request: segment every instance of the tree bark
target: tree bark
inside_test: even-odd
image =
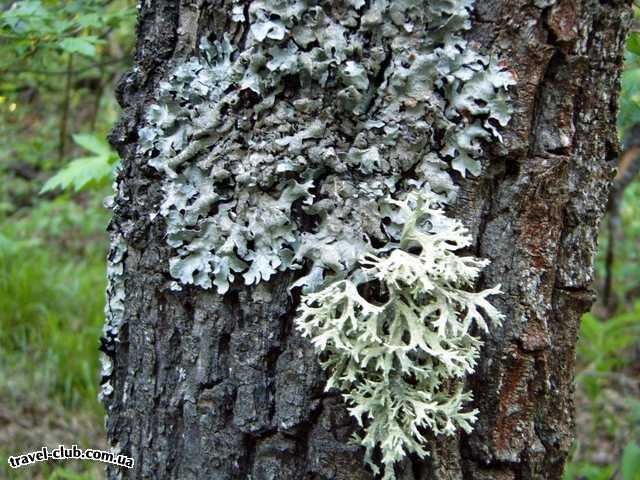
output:
[[[501,284],[505,294],[495,301],[507,320],[487,338],[476,374],[469,381],[480,416],[472,434],[434,439],[433,456],[423,461],[411,457],[398,468],[399,479],[493,479],[497,480],[560,479],[573,439],[573,391],[575,349],[580,317],[592,304],[593,259],[599,222],[604,211],[618,149],[615,122],[623,46],[630,15],[630,2],[615,0],[477,0],[467,39],[502,59],[518,82],[509,92],[515,109],[510,123],[502,132],[505,142],[486,145],[488,160],[482,175],[456,179],[461,188],[451,214],[469,226],[475,241],[474,254],[493,261],[483,274],[479,289]],[[295,279],[293,273],[282,273],[256,286],[235,286],[225,295],[194,287],[175,293],[166,289],[171,251],[165,240],[165,224],[154,215],[163,196],[158,173],[137,153],[138,133],[146,124],[145,111],[169,70],[194,54],[199,39],[214,32],[219,36],[230,28],[232,1],[158,0],[140,2],[136,67],[121,80],[117,93],[124,112],[110,139],[123,158],[110,232],[127,247],[120,255],[124,290],[124,322],[116,339],[105,336],[102,347],[114,364],[110,380],[114,391],[106,396],[108,438],[114,449],[135,459],[132,471],[109,467],[109,478],[212,479],[373,479],[363,462],[361,449],[347,442],[356,426],[339,396],[323,393],[325,378],[311,345],[292,329],[297,299],[288,295],[287,288]]]

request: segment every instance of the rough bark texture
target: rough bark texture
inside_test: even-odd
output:
[[[515,111],[502,145],[488,146],[490,162],[482,176],[464,180],[453,215],[463,219],[476,238],[476,254],[492,260],[479,287],[502,284],[505,294],[496,303],[506,315],[505,325],[486,341],[478,371],[470,383],[481,415],[473,433],[453,439],[437,439],[434,455],[426,461],[408,460],[402,467],[402,479],[559,479],[573,439],[573,382],[575,347],[580,316],[591,304],[592,263],[599,221],[604,210],[618,149],[614,124],[623,41],[630,15],[628,2],[613,0],[478,0],[468,37],[504,58],[518,81],[511,90]],[[113,394],[107,402],[110,443],[136,460],[133,471],[110,469],[109,478],[216,479],[370,479],[359,448],[347,444],[354,425],[339,397],[323,394],[324,378],[310,345],[291,330],[295,306],[285,290],[293,277],[286,272],[270,282],[222,296],[195,287],[176,294],[166,291],[168,248],[162,222],[150,218],[162,196],[157,173],[136,155],[137,132],[144,126],[144,109],[169,66],[192,54],[199,36],[228,28],[226,2],[157,0],[140,2],[136,67],[122,79],[118,93],[125,112],[111,139],[123,158],[119,205],[110,229],[122,235],[129,247],[124,263],[126,321],[117,344],[105,346],[114,363]]]

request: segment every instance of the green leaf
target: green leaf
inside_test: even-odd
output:
[[[96,41],[95,37],[72,37],[63,39],[59,44],[61,49],[68,53],[76,53],[90,57],[95,57],[96,53],[95,45]]]
[[[40,193],[44,193],[59,188],[65,190],[72,187],[76,191],[80,190],[91,182],[97,182],[110,176],[113,168],[112,165],[105,161],[104,157],[96,156],[94,157],[83,157],[75,159],[67,166],[61,170],[47,181],[44,185]]]
[[[622,459],[622,480],[640,480],[640,446],[632,441],[624,448]]]
[[[640,55],[640,34],[635,32],[631,34],[630,34],[628,39],[627,42],[626,46],[629,51],[636,55]]]
[[[90,27],[95,28],[103,28],[105,24],[107,19],[104,15],[100,15],[96,13],[88,13],[79,16],[76,21],[78,25],[84,28]]]
[[[621,80],[621,91],[619,107],[618,123],[622,133],[631,127],[636,123],[640,122],[640,68],[632,68],[623,72]]]
[[[72,137],[76,143],[85,149],[95,154],[94,156],[81,157],[72,161],[47,181],[42,188],[40,193],[44,193],[56,189],[66,190],[72,188],[77,192],[92,183],[96,184],[100,184],[111,177],[118,158],[105,141],[91,134],[77,134]]]
[[[74,134],[73,137],[74,142],[82,147],[87,150],[98,155],[109,155],[113,154],[113,153],[108,143],[104,140],[92,134]]]
[[[575,464],[571,463],[567,465],[564,473],[563,480],[581,480],[585,479],[592,480],[610,480],[615,470],[615,466],[600,466],[587,463],[579,463]]]

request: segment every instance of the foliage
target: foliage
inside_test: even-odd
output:
[[[586,314],[583,318],[578,345],[579,372],[576,379],[579,399],[584,396],[579,405],[578,415],[589,418],[589,425],[578,424],[580,441],[573,455],[574,459],[565,470],[565,480],[588,480],[611,479],[614,472],[622,472],[620,480],[635,480],[640,471],[636,466],[640,459],[633,438],[637,438],[640,433],[640,402],[632,399],[638,393],[628,386],[636,383],[629,375],[629,370],[633,368],[632,351],[640,342],[640,302],[634,309],[603,320],[592,314]],[[620,465],[596,463],[589,460],[597,452],[601,452],[605,443],[619,451]]]
[[[459,428],[469,433],[477,415],[477,410],[463,411],[463,404],[471,400],[471,394],[463,391],[465,377],[474,371],[481,343],[471,332],[475,325],[485,332],[489,330],[485,318],[498,325],[503,317],[486,299],[500,292],[498,288],[472,293],[474,282],[488,261],[459,255],[455,252],[470,245],[471,237],[460,221],[447,218],[432,194],[411,194],[405,202],[391,202],[399,209],[395,216],[404,219],[398,248],[365,256],[360,262],[363,270],[344,280],[336,281],[320,291],[303,296],[296,324],[304,336],[310,338],[317,351],[327,357],[322,366],[331,372],[326,388],[340,390],[350,407],[349,411],[365,429],[365,436],[357,438],[366,450],[366,460],[376,474],[379,470],[371,457],[375,449],[380,447],[385,479],[395,479],[393,465],[409,454],[415,454],[422,458],[428,454],[426,433],[453,435]],[[359,288],[371,281],[375,281],[374,291],[382,292],[389,299],[378,305],[360,294]]]
[[[37,432],[50,429],[46,438],[79,440],[93,446],[102,445],[102,409],[96,397],[98,386],[98,340],[104,318],[103,313],[105,279],[104,262],[106,243],[103,232],[107,217],[106,212],[99,206],[100,198],[85,198],[82,206],[65,196],[51,202],[40,202],[36,207],[14,217],[0,226],[0,332],[0,402],[7,413],[25,424],[33,416],[39,428],[33,434],[20,425],[0,427],[0,452],[13,455],[22,451],[30,451],[45,440],[37,437]],[[0,472],[1,478],[101,478],[100,470],[87,461],[72,467],[68,465],[40,464],[25,471],[8,469],[4,460]],[[19,430],[19,434],[12,434],[8,443],[6,435],[13,428]],[[60,424],[65,425],[65,437],[58,431]],[[93,472],[81,477],[80,471]]]
[[[9,160],[0,164],[0,175],[4,180],[0,185],[0,213],[9,214],[17,209],[37,203],[34,198],[51,171],[63,168],[78,149],[69,140],[82,129],[83,134],[103,138],[116,118],[117,108],[113,93],[115,80],[130,59],[129,52],[133,38],[134,0],[17,0],[0,10],[0,43],[3,54],[0,58],[0,156]],[[102,177],[105,171],[104,161],[82,161],[82,170],[91,178]],[[76,162],[71,168],[79,169],[80,165]]]
[[[108,217],[101,204],[116,158],[104,139],[118,113],[114,96],[115,82],[130,60],[134,36],[135,0],[19,0],[7,2],[0,9],[0,166],[0,372],[0,400],[5,414],[23,423],[2,422],[0,426],[0,478],[72,479],[103,478],[102,468],[88,462],[71,462],[63,466],[43,463],[23,471],[7,469],[5,455],[31,450],[46,439],[80,440],[93,447],[103,446],[102,408],[96,398],[98,387],[98,340],[103,322],[106,240],[104,232]],[[34,416],[34,432],[22,426]]]
[[[622,479],[625,480],[640,480],[640,446],[634,442],[630,442],[625,448],[622,457],[621,467]]]
[[[106,42],[98,36],[87,34],[86,31],[101,31],[118,26],[130,13],[125,10],[106,10],[105,6],[108,2],[97,0],[76,0],[72,2],[39,0],[23,0],[16,2],[3,12],[0,21],[3,38],[8,41],[8,47],[13,49],[17,57],[31,56],[41,54],[50,55],[52,50],[58,53],[76,53],[90,57],[95,57],[97,53],[97,46]]]
[[[640,293],[640,250],[637,245],[640,237],[640,182],[636,179],[624,191],[620,209],[619,221],[620,225],[618,230],[622,233],[615,239],[615,255],[612,268],[614,303],[620,306],[621,310],[633,310],[635,301]],[[605,271],[606,255],[609,239],[607,233],[602,231],[599,238],[599,249],[596,261],[596,273],[599,278],[604,278]],[[608,228],[608,222],[604,221],[602,226]]]
[[[622,453],[620,465],[598,465],[587,462],[574,463],[567,466],[564,477],[565,480],[578,480],[582,479],[589,480],[610,480],[617,477],[621,480],[640,480],[640,447],[636,442],[631,442],[627,444]]]
[[[587,313],[582,318],[580,342],[578,346],[578,354],[581,361],[586,363],[585,369],[578,374],[577,380],[581,382],[587,394],[592,401],[596,399],[602,388],[601,383],[608,373],[625,366],[629,362],[628,358],[623,357],[618,354],[631,346],[640,339],[640,303],[635,310],[630,312],[621,314],[606,320],[599,320],[593,314]]]
[[[572,463],[567,465],[564,474],[564,480],[611,480],[616,470],[615,466],[611,465],[604,465],[606,466],[592,464],[587,462],[582,462],[580,463]]]
[[[629,128],[640,122],[640,31],[632,31],[627,38],[625,56],[625,67],[622,75],[618,119],[618,126],[621,137],[624,137]],[[640,18],[640,8],[635,7],[636,23]]]
[[[77,134],[72,136],[76,143],[95,155],[75,159],[48,180],[41,189],[41,194],[56,189],[72,189],[78,191],[88,186],[100,186],[110,182],[113,178],[113,171],[119,159],[118,155],[112,150],[106,141],[92,134]]]

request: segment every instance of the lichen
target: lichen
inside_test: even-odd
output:
[[[446,217],[433,194],[413,193],[403,202],[393,201],[403,225],[398,247],[375,254],[370,253],[360,260],[361,269],[321,290],[303,296],[296,326],[327,359],[321,365],[331,373],[326,389],[336,388],[343,393],[352,414],[366,433],[357,439],[366,449],[365,460],[376,474],[380,470],[373,460],[373,452],[379,447],[384,468],[384,479],[395,479],[393,465],[411,453],[423,459],[428,453],[424,431],[452,436],[459,427],[469,433],[478,410],[464,411],[462,405],[473,397],[463,390],[465,377],[474,371],[481,343],[470,330],[475,325],[488,332],[487,319],[498,325],[503,317],[486,299],[500,292],[498,287],[475,293],[471,290],[481,270],[489,261],[458,255],[454,252],[470,245],[471,237],[459,221]],[[377,281],[376,294],[388,297],[384,303],[374,304],[360,293],[359,288],[371,281]]]
[[[260,283],[287,269],[300,271],[291,288],[301,288],[306,308],[329,308],[327,292],[350,288],[371,274],[399,296],[406,288],[416,310],[424,309],[422,331],[430,330],[431,293],[415,298],[405,278],[401,288],[380,275],[398,275],[389,263],[399,258],[420,262],[446,255],[441,289],[453,288],[448,300],[453,321],[483,296],[466,291],[484,262],[457,256],[447,243],[433,240],[456,226],[458,246],[468,241],[459,224],[446,218],[440,209],[454,201],[457,188],[454,179],[482,172],[482,141],[501,140],[499,131],[511,117],[506,88],[514,82],[509,72],[493,58],[481,54],[462,36],[469,27],[473,0],[414,1],[384,0],[313,3],[301,0],[257,0],[246,8],[236,1],[230,18],[244,34],[202,38],[197,56],[175,66],[157,90],[157,101],[146,113],[146,127],[139,132],[139,153],[161,175],[164,199],[157,209],[166,224],[168,244],[175,250],[168,263],[174,291],[192,285],[224,294],[241,280],[248,286]],[[432,394],[450,402],[442,415],[443,427],[426,414],[415,418],[410,437],[394,445],[385,461],[385,477],[393,478],[392,463],[410,450],[423,455],[421,427],[450,434],[449,422],[466,429],[473,415],[461,412],[468,395],[459,390],[449,392],[440,374],[429,380]],[[306,322],[316,317],[303,314],[296,324],[313,339],[319,351],[330,350],[333,385],[340,386],[353,409],[366,414],[364,443],[368,451],[390,439],[375,432],[377,409],[365,407],[369,377],[380,373],[360,370],[346,383],[336,377],[338,364],[352,358],[331,342],[321,342]],[[406,205],[428,197],[427,209],[433,223],[423,231],[423,241],[443,250],[413,257],[402,244],[407,225]],[[468,324],[455,347],[468,362],[450,377],[461,378],[472,370],[479,342],[468,334]],[[419,369],[438,371],[442,358],[423,352],[425,363]],[[452,342],[453,324],[438,333]],[[457,265],[473,265],[472,271],[447,271]],[[500,317],[484,301],[483,307],[495,320]],[[469,317],[480,323],[480,314]]]
[[[126,321],[125,313],[124,261],[127,251],[127,245],[123,237],[119,232],[112,235],[110,247],[107,259],[107,282],[105,312],[105,323],[103,329],[103,346],[110,350],[114,343],[119,341],[119,332]],[[102,402],[114,392],[111,383],[111,378],[113,371],[113,363],[108,350],[101,355],[101,390],[98,397]]]
[[[481,140],[499,137],[497,127],[506,124],[510,113],[504,92],[512,77],[491,59],[476,52],[460,35],[469,25],[469,1],[442,2],[373,1],[368,8],[354,1],[350,8],[339,10],[329,3],[311,6],[304,2],[256,1],[249,8],[250,29],[243,48],[230,36],[200,42],[200,56],[178,65],[159,87],[159,102],[148,109],[147,126],[140,131],[140,149],[151,165],[164,175],[165,200],[159,210],[167,224],[168,243],[177,250],[170,263],[174,290],[190,284],[224,293],[238,276],[248,285],[270,279],[274,272],[313,265],[301,282],[306,291],[322,284],[320,270],[339,274],[350,270],[373,241],[387,241],[381,227],[380,200],[409,189],[439,192],[452,200],[456,188],[446,171],[449,165],[463,175],[480,173]],[[300,212],[321,218],[313,232],[301,227]],[[340,243],[354,246],[337,262],[331,253]],[[295,91],[285,91],[285,82],[298,82]],[[245,22],[238,8],[235,21]],[[330,106],[323,98],[336,97]],[[341,229],[345,223],[355,228]]]

